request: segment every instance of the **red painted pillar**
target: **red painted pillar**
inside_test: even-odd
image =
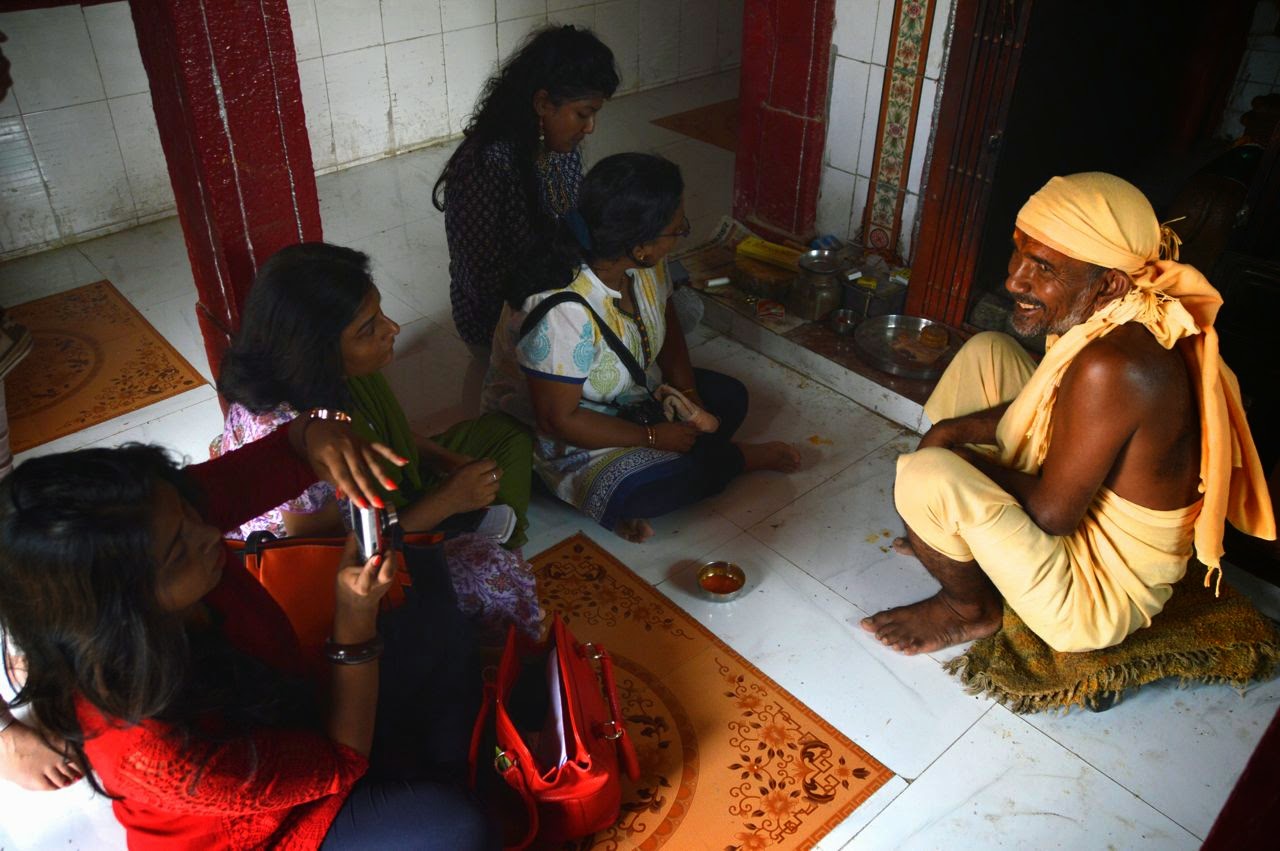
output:
[[[131,0],[131,10],[198,293],[196,310],[210,363],[215,375],[260,263],[281,247],[300,241],[322,239],[319,207],[286,0]]]
[[[759,231],[806,241],[813,235],[827,125],[826,119],[832,33],[834,22],[834,0],[746,0],[740,82],[740,136],[735,165],[734,216]]]

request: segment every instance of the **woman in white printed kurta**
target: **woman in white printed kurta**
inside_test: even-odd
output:
[[[740,381],[718,373],[693,369],[670,298],[672,290],[664,258],[688,227],[681,198],[683,184],[676,166],[651,155],[624,154],[604,159],[585,178],[578,209],[569,212],[556,244],[542,247],[541,256],[528,258],[511,290],[496,332],[483,399],[486,409],[505,411],[535,428],[534,469],[556,495],[625,537],[642,539],[652,532],[644,521],[719,492],[735,476],[747,469],[794,469],[799,456],[786,444],[743,445],[731,441],[747,410],[747,391]],[[676,388],[721,420],[717,431],[701,435],[687,423],[665,422],[645,427],[618,416],[619,408],[647,398],[663,382]],[[595,317],[606,323],[645,372],[645,386],[640,386],[602,335]],[[540,303],[558,293],[572,293],[586,301],[560,301],[527,329],[526,318]]]

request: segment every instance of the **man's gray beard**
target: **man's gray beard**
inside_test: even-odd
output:
[[[1056,325],[1050,328],[1042,319],[1041,323],[1024,330],[1018,327],[1016,319],[1011,319],[1010,326],[1019,337],[1030,339],[1045,334],[1063,335],[1072,328],[1088,319],[1093,313],[1089,306],[1090,299],[1081,298],[1079,304],[1075,305],[1070,313]],[[1041,310],[1046,308],[1041,302]]]
[[[1049,333],[1055,334],[1060,336],[1065,334],[1075,326],[1082,323],[1091,317],[1095,311],[1091,309],[1089,301],[1082,299],[1081,304],[1077,305],[1055,328],[1049,330]]]
[[[1035,337],[1042,333],[1042,328],[1038,325],[1025,329],[1019,327],[1018,320],[1015,316],[1010,318],[1009,322],[1009,326],[1019,338],[1030,339]]]

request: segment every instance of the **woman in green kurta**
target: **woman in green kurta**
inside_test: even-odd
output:
[[[381,369],[391,362],[399,326],[381,311],[380,295],[369,274],[369,257],[359,251],[321,243],[306,243],[282,249],[262,267],[245,309],[242,327],[221,365],[218,389],[230,403],[222,440],[223,452],[265,436],[282,424],[318,408],[349,413],[356,433],[389,446],[410,463],[386,471],[398,488],[385,491],[385,502],[396,507],[401,526],[409,531],[430,531],[449,526],[450,518],[497,503],[509,505],[516,514],[516,528],[503,550],[490,537],[462,534],[446,544],[446,555],[463,611],[473,611],[496,627],[512,621],[534,635],[541,617],[531,572],[517,551],[526,539],[532,453],[530,432],[510,416],[489,414],[459,423],[431,439],[414,434]],[[279,536],[321,536],[345,533],[343,500],[323,483],[241,527],[240,535],[263,529]]]

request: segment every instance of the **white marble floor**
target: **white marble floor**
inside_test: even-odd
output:
[[[747,475],[711,502],[658,520],[655,540],[637,547],[584,524],[580,516],[550,499],[534,498],[531,554],[581,528],[898,774],[819,844],[824,849],[1047,847],[1080,848],[1198,847],[1280,701],[1280,682],[1263,683],[1242,696],[1227,687],[1145,687],[1103,715],[1016,716],[994,703],[969,696],[938,664],[950,654],[905,659],[875,643],[856,624],[863,615],[931,593],[932,582],[918,564],[888,552],[888,542],[901,528],[890,501],[894,458],[914,445],[915,436],[830,390],[728,339],[703,330],[693,351],[694,362],[737,376],[749,386],[753,404],[743,435],[794,440],[806,458],[801,473]],[[326,237],[370,252],[389,312],[404,328],[389,376],[414,423],[428,429],[475,413],[483,369],[453,331],[447,304],[447,261],[441,216],[429,205],[429,189],[451,148],[446,145],[322,177],[319,185]],[[192,311],[194,290],[177,221],[172,219],[0,266],[0,303],[11,304],[108,277],[197,368],[208,374]],[[694,234],[706,234],[730,204],[732,154],[651,125],[649,119],[734,96],[735,76],[720,75],[619,99],[606,107],[587,151],[590,160],[627,148],[659,151],[683,165]],[[84,784],[56,793],[26,793],[0,782],[0,848],[123,848],[123,838],[104,799],[92,799]],[[222,425],[213,389],[209,386],[47,444],[21,456],[136,440],[160,443],[196,460]],[[707,557],[731,558],[748,569],[750,592],[729,605],[704,603],[690,593],[692,567]],[[1229,572],[1273,616],[1280,615],[1280,590]]]

